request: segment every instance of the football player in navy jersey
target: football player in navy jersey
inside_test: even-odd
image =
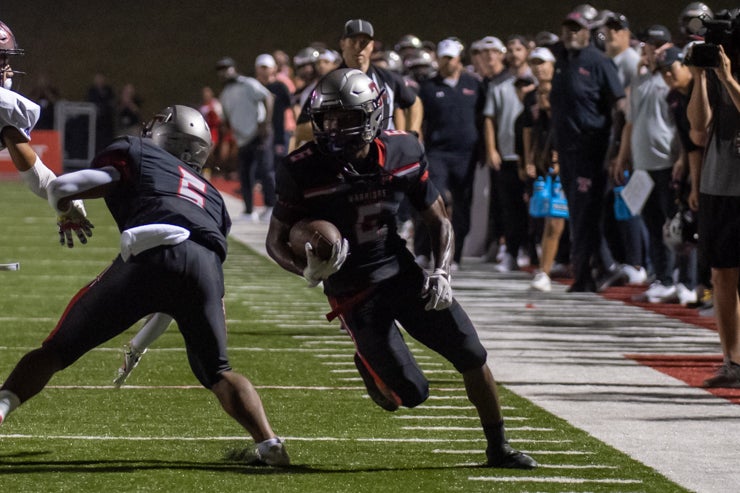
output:
[[[248,431],[255,441],[258,459],[269,465],[289,465],[289,459],[282,441],[272,431],[258,394],[248,379],[232,370],[226,355],[226,329],[223,303],[224,287],[222,265],[227,253],[227,234],[232,224],[220,193],[199,174],[211,148],[210,130],[198,110],[179,105],[169,107],[158,114],[145,126],[142,137],[124,137],[117,140],[95,157],[90,168],[61,176],[47,186],[50,204],[62,214],[69,208],[71,199],[103,197],[121,232],[121,253],[106,270],[86,286],[72,299],[57,325],[40,347],[26,354],[18,363],[0,389],[0,422],[14,409],[41,391],[55,373],[69,366],[87,352],[119,334],[149,313],[164,313],[175,319],[183,336],[192,370],[202,385],[214,393],[227,413]]]
[[[449,268],[453,253],[453,232],[441,198],[429,179],[423,148],[412,134],[395,130],[382,130],[383,96],[377,85],[359,69],[339,69],[322,78],[312,96],[310,112],[315,139],[288,155],[277,171],[278,200],[270,224],[266,242],[268,254],[284,269],[305,277],[310,287],[321,283],[332,308],[329,318],[339,317],[356,346],[355,363],[373,401],[390,412],[401,406],[414,407],[428,399],[429,385],[401,336],[399,325],[415,338],[448,359],[463,376],[468,397],[478,410],[488,443],[486,452],[489,466],[526,469],[537,467],[536,461],[507,444],[495,382],[486,361],[486,353],[468,316],[451,295]],[[395,215],[404,196],[419,210],[429,228],[433,240],[434,272],[428,275],[417,264],[397,232]],[[332,258],[320,260],[307,243],[305,259],[294,254],[288,241],[292,224],[309,217],[328,220],[338,228],[344,239],[335,243]]]

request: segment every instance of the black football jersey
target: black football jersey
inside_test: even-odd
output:
[[[117,185],[104,199],[120,231],[136,226],[158,223],[177,225],[190,230],[191,239],[214,251],[224,260],[227,252],[226,236],[231,226],[231,221],[221,194],[204,178],[187,165],[148,139],[136,137],[123,137],[115,141],[94,158],[92,168],[113,166],[120,172],[121,178]]]
[[[277,168],[276,183],[279,200],[273,212],[276,218],[290,224],[304,217],[324,219],[332,222],[349,242],[351,252],[342,268],[323,283],[327,295],[337,296],[354,292],[395,275],[413,264],[413,258],[397,231],[396,217],[402,198],[406,195],[417,210],[426,210],[440,195],[428,178],[427,162],[423,150],[416,137],[403,131],[385,130],[371,144],[371,150],[365,165],[360,169],[355,169],[348,163],[329,155],[322,154],[312,141],[287,156]]]

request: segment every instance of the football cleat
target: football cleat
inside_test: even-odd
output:
[[[256,447],[256,454],[259,461],[260,462],[270,466],[282,467],[290,465],[290,460],[283,439],[276,437],[259,443]]]
[[[120,388],[132,371],[138,364],[141,358],[147,349],[140,351],[130,344],[124,346],[124,361],[121,367],[117,370],[117,374],[113,381],[115,388]]]
[[[505,443],[500,451],[494,453],[487,449],[487,456],[488,460],[486,466],[487,467],[517,469],[534,469],[538,467],[538,463],[528,455],[513,448],[507,443]]]

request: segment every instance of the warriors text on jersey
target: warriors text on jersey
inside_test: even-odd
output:
[[[425,210],[438,198],[438,191],[428,179],[427,164],[422,147],[414,136],[401,131],[387,130],[372,142],[369,154],[364,164],[356,167],[335,157],[322,154],[313,142],[306,144],[285,158],[278,168],[276,178],[279,201],[273,213],[277,219],[289,224],[305,217],[325,219],[335,224],[344,237],[349,241],[350,253],[342,268],[324,282],[326,294],[336,296],[358,291],[403,271],[413,264],[413,257],[397,232],[396,213],[405,194],[416,209]]]
[[[125,137],[117,140],[96,157],[92,164],[93,169],[112,165],[120,172],[121,178],[117,187],[106,196],[106,203],[118,226],[120,231],[136,226],[157,223],[172,224],[190,230],[190,239],[214,251],[224,260],[227,252],[226,236],[232,224],[220,193],[205,179],[184,163],[149,140],[136,137]]]

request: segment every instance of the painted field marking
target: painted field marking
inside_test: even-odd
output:
[[[557,477],[528,477],[524,476],[518,477],[504,477],[498,476],[480,477],[470,476],[467,480],[476,481],[516,482],[530,482],[547,483],[570,484],[588,484],[592,483],[599,484],[642,484],[642,480],[618,479],[595,479],[579,478]]]
[[[480,432],[480,427],[471,427],[449,426],[405,426],[401,429],[408,430],[433,431],[473,431]],[[549,432],[556,431],[551,428],[527,427],[507,427],[507,431],[528,431]]]
[[[528,454],[537,455],[569,455],[573,456],[588,455],[593,455],[593,452],[583,451],[552,451],[548,450],[544,451],[536,450],[527,451]],[[482,449],[466,450],[440,449],[434,449],[431,453],[442,454],[450,454],[454,455],[469,454],[471,455],[476,454],[482,454],[486,451]]]

